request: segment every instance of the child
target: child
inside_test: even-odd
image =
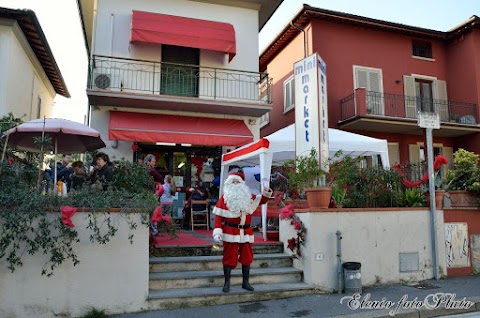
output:
[[[81,188],[86,179],[85,169],[82,161],[77,161],[72,164],[74,171],[74,173],[70,175],[71,181],[71,189],[77,190]]]

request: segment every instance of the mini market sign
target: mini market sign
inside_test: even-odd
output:
[[[309,154],[311,149],[315,148],[319,154],[319,164],[324,171],[328,171],[328,157],[329,151],[327,89],[326,76],[326,64],[318,54],[315,53],[310,56],[295,63],[294,68],[295,94],[295,127],[296,141],[295,148],[296,156],[305,156]]]

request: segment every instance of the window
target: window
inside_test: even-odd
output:
[[[269,112],[266,113],[260,117],[260,128],[264,127],[265,126],[269,123]],[[268,103],[268,94],[261,99],[261,102],[266,103]]]
[[[416,40],[412,41],[412,55],[414,56],[426,58],[432,58],[432,45],[430,42],[418,41],[414,41]]]
[[[36,118],[41,118],[41,109],[42,99],[39,97],[37,97],[37,111]]]
[[[288,112],[289,111],[295,107],[295,85],[294,76],[292,75],[291,77],[284,82],[284,113]]]
[[[269,113],[267,113],[263,115],[260,118],[260,128],[261,128],[265,126],[269,123]]]
[[[415,79],[415,93],[416,99],[417,111],[434,112],[433,106],[432,89],[432,81],[425,80],[421,79]]]
[[[198,97],[199,77],[199,67],[193,67],[190,65],[199,65],[199,49],[166,45],[162,45],[162,52],[161,79],[160,94],[179,96]]]
[[[382,76],[382,69],[367,67],[353,65],[354,77],[354,88],[365,88],[366,92],[367,113],[375,115],[383,115],[384,113],[383,83]]]

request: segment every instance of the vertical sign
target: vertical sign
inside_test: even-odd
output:
[[[324,171],[328,171],[329,140],[328,137],[328,113],[327,94],[326,71],[326,65],[318,54],[314,54],[294,64],[295,98],[295,112],[296,156],[307,156],[312,148],[316,149],[319,156],[319,163]]]

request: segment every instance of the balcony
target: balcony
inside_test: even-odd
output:
[[[430,111],[437,112],[440,116],[441,128],[433,131],[434,136],[449,137],[457,137],[476,132],[480,132],[480,128],[476,104],[457,102],[448,100],[424,99],[408,96],[381,93],[369,91],[362,88],[356,89],[354,93],[346,97],[341,100],[341,118],[338,125],[343,129],[348,130],[360,130],[406,134],[423,135],[423,130],[418,127],[417,122],[417,115],[419,110]]]
[[[270,92],[271,80],[266,73],[251,72],[205,67],[201,66],[167,63],[102,56],[93,56],[90,64],[87,94],[91,105],[181,111],[260,117],[271,109],[270,100]]]

